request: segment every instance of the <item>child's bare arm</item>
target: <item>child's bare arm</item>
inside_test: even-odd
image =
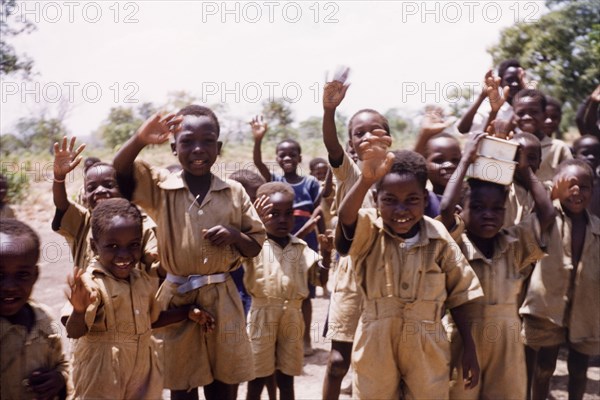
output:
[[[40,368],[35,370],[29,375],[28,380],[29,387],[36,395],[35,397],[39,399],[54,399],[65,386],[65,376],[56,369]]]
[[[343,67],[335,72],[334,80],[325,84],[323,98],[324,115],[322,128],[323,132],[323,140],[328,153],[329,159],[336,165],[341,164],[344,150],[338,139],[335,121],[335,113],[336,109],[344,98],[349,85],[345,83],[349,73],[349,68]]]
[[[152,329],[154,329],[172,324],[183,321],[188,319],[202,325],[206,332],[213,332],[215,325],[215,320],[212,315],[198,306],[194,305],[190,305],[171,309],[163,311],[161,311],[157,320],[152,323]]]
[[[450,312],[460,334],[463,344],[462,369],[463,367],[463,381],[465,389],[471,389],[477,386],[480,376],[480,368],[477,359],[476,350],[467,316],[463,306],[459,306],[451,309]]]
[[[267,183],[271,181],[271,175],[269,170],[262,160],[262,152],[261,147],[262,141],[268,129],[268,124],[264,121],[264,117],[261,115],[259,116],[255,116],[250,122],[251,127],[254,141],[253,154],[253,161],[255,165]]]
[[[510,89],[508,86],[504,87],[500,94],[499,90],[501,82],[501,77],[495,77],[491,76],[486,79],[486,85],[487,96],[489,99],[491,110],[483,130],[486,131],[491,122],[495,120],[498,112],[504,103],[507,101]]]
[[[85,270],[75,267],[73,271],[73,276],[69,275],[67,279],[69,290],[65,293],[69,301],[72,305],[73,311],[67,320],[66,327],[69,338],[79,338],[87,334],[88,330],[85,321],[85,314],[88,306],[95,302],[97,297],[97,293],[86,286],[82,280],[82,276]]]
[[[116,171],[119,185],[123,183],[130,184],[133,182],[133,164],[136,158],[143,148],[150,144],[161,144],[167,141],[171,133],[175,134],[181,127],[182,116],[177,116],[172,113],[165,115],[164,118],[161,114],[157,113],[147,119],[131,138],[119,149],[113,161],[113,165]]]
[[[228,245],[234,245],[243,257],[255,257],[260,253],[261,247],[254,239],[234,228],[221,225],[217,225],[209,229],[203,229],[202,231],[205,239],[210,241],[212,245],[220,247]]]
[[[476,100],[468,109],[461,119],[457,127],[458,131],[464,134],[468,134],[472,126],[473,120],[479,108],[487,96],[487,92],[485,86],[478,98]],[[492,76],[492,70],[488,70],[484,77],[484,86],[488,78]]]
[[[415,145],[414,151],[424,156],[425,156],[427,142],[434,136],[442,132],[453,123],[455,119],[450,119],[444,120],[440,114],[433,112],[427,112],[424,116],[422,121]]]
[[[313,212],[310,217],[306,222],[294,235],[299,238],[303,239],[309,234],[314,231],[315,228],[318,228],[319,232],[325,225],[319,226],[319,224],[322,220],[322,212],[321,207],[317,207]]]
[[[476,133],[471,135],[466,145],[460,162],[449,181],[445,189],[440,205],[440,212],[441,220],[449,231],[454,228],[455,221],[454,217],[456,206],[459,202],[461,195],[463,182],[468,166],[477,158],[477,151],[479,143],[485,135],[484,133]]]
[[[74,150],[76,139],[76,137],[72,137],[70,141],[68,141],[66,135],[62,140],[62,146],[58,142],[54,143],[54,159],[53,172],[54,176],[53,185],[53,198],[56,209],[65,212],[69,206],[68,196],[66,190],[65,180],[68,173],[72,171],[81,162],[82,158],[81,153],[85,148],[85,144],[80,145],[76,150]]]

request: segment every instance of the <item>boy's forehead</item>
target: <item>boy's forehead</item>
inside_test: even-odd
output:
[[[520,98],[519,98],[515,105],[514,104],[515,109],[520,108],[524,108],[537,107],[542,108],[542,103],[541,98],[539,98],[531,96],[525,96]]]
[[[85,175],[85,180],[100,178],[111,177],[116,175],[116,171],[112,166],[106,165],[96,165],[89,168]]]
[[[396,194],[407,194],[424,192],[425,188],[420,183],[416,176],[413,173],[407,172],[396,173],[396,172],[386,174],[382,179],[380,187],[381,191]]]
[[[501,186],[482,185],[471,189],[469,197],[470,201],[500,202],[504,202],[507,193],[505,189]]]
[[[36,245],[33,239],[25,235],[15,235],[8,233],[0,232],[0,253],[3,257],[8,256],[23,256],[32,255],[36,251],[35,247]],[[32,263],[35,264],[36,260]]]
[[[181,128],[180,132],[175,135],[176,138],[186,134],[212,134],[218,137],[217,129],[215,124],[213,120],[208,116],[185,115],[181,123]]]

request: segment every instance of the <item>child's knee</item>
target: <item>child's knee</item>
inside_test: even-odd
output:
[[[350,359],[345,359],[340,353],[336,351],[332,351],[329,358],[327,369],[327,374],[334,378],[343,378],[347,373],[349,369],[350,365]]]

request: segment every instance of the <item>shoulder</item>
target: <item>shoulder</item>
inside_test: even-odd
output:
[[[436,240],[453,241],[452,237],[442,222],[438,220],[431,218],[427,216],[423,216],[422,223],[426,236],[430,239]]]

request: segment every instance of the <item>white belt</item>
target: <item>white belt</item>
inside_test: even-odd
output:
[[[229,272],[215,274],[199,275],[179,276],[167,273],[166,280],[170,282],[175,283],[179,285],[177,291],[181,294],[197,289],[210,284],[221,283],[226,281],[229,276]]]

